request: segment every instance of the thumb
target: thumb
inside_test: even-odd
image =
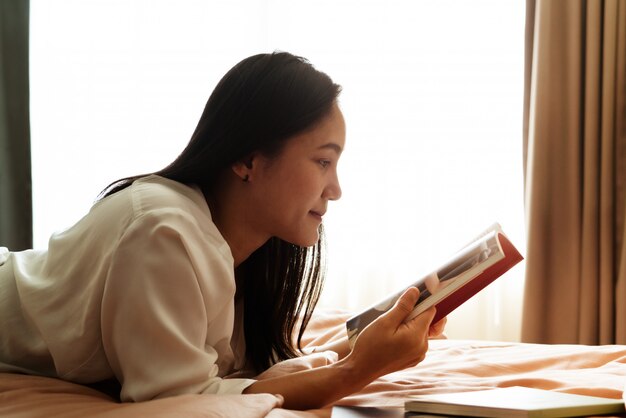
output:
[[[394,305],[385,315],[389,320],[398,325],[404,321],[409,315],[413,310],[418,299],[420,293],[418,289],[414,287],[410,287],[400,296]]]

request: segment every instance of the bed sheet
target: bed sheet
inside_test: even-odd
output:
[[[626,345],[589,346],[583,345],[551,345],[485,341],[455,340],[432,340],[426,359],[417,366],[382,377],[359,392],[339,401],[336,405],[363,406],[401,406],[406,398],[412,395],[475,390],[512,386],[525,386],[565,392],[617,398],[622,398],[626,381]],[[22,375],[0,374],[0,416],[12,418],[54,417],[84,417],[119,418],[143,416],[160,417],[227,417],[314,418],[331,417],[331,407],[307,411],[294,411],[280,408],[279,399],[272,395],[187,395],[138,403],[117,403],[111,398],[93,389],[56,379]],[[305,339],[306,346],[315,346],[341,337],[344,333],[343,323],[348,315],[343,312],[325,312],[317,314],[308,329]],[[333,353],[317,353],[296,360],[269,372],[267,376],[323,365],[334,360]]]

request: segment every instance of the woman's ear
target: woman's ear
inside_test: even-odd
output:
[[[233,164],[231,167],[234,173],[244,182],[248,182],[250,179],[251,172],[253,168],[254,162],[254,156],[249,156]]]

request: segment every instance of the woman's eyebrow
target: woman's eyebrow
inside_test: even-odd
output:
[[[335,143],[328,143],[318,147],[318,149],[330,149],[334,150],[339,156],[341,154],[343,149],[342,148],[341,146]]]

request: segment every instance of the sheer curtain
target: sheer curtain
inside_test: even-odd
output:
[[[286,0],[248,1],[109,1],[32,0],[32,95],[35,246],[45,246],[49,233],[70,225],[86,212],[99,191],[111,181],[123,176],[159,169],[175,157],[190,137],[207,97],[223,73],[246,55],[282,49],[306,57],[344,87],[340,102],[348,124],[347,147],[339,167],[344,196],[330,207],[325,221],[329,246],[328,277],[321,306],[357,310],[431,269],[492,222],[499,221],[515,243],[524,248],[523,191],[521,143],[523,76],[524,3],[520,1],[322,1],[310,2]],[[448,334],[453,337],[519,340],[523,266],[519,266],[449,317]]]

